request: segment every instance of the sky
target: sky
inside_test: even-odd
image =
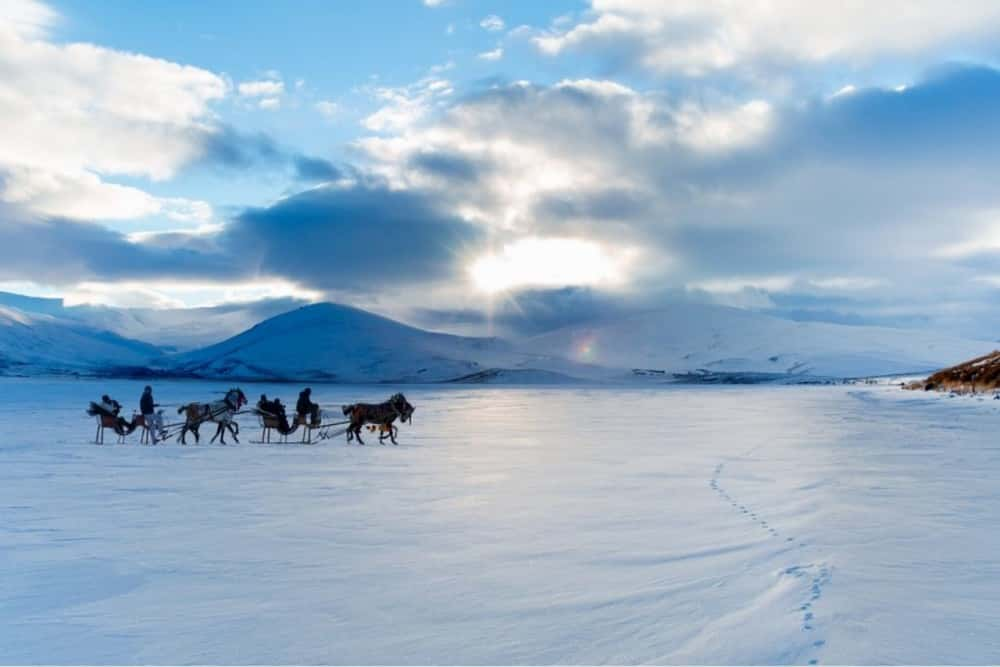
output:
[[[169,3],[0,1],[0,290],[120,306],[185,307],[276,298],[340,301],[441,331],[527,335],[592,319],[619,317],[678,301],[717,303],[803,320],[932,329],[995,340],[1000,312],[1000,3],[971,1],[860,2],[595,0],[536,2],[413,0],[355,3]]]

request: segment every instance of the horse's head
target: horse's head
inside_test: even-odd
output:
[[[400,416],[401,422],[408,422],[412,423],[412,415],[415,410],[414,406],[408,402],[402,393],[397,393],[391,397],[390,401]]]
[[[238,410],[244,405],[248,403],[248,400],[243,392],[240,388],[236,387],[230,389],[226,396],[226,402],[234,406]]]

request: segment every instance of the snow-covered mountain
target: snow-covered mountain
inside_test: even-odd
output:
[[[449,380],[477,373],[488,367],[488,359],[510,358],[510,345],[495,338],[473,338],[428,332],[355,308],[328,303],[308,306],[271,318],[228,340],[175,358],[172,367],[180,373],[205,377],[227,377],[265,379],[307,379],[346,382],[398,381],[409,382]]]
[[[407,382],[457,380],[488,383],[550,383],[572,378],[610,381],[641,378],[672,380],[679,374],[765,374],[765,378],[850,377],[930,370],[993,348],[990,343],[907,330],[790,321],[739,309],[709,305],[683,304],[614,321],[572,326],[511,344],[494,338],[472,338],[425,331],[354,308],[332,304],[318,304],[274,317],[231,339],[175,358],[170,368],[184,375],[257,379],[308,379],[347,382]]]
[[[0,306],[0,374],[77,373],[106,372],[114,368],[133,367],[146,367],[161,356],[159,349],[149,344],[125,338],[113,333],[41,313],[28,313],[15,308]]]
[[[791,321],[735,308],[698,304],[675,304],[663,309],[606,322],[573,326],[536,336],[521,344],[538,353],[614,368],[636,369],[650,377],[689,372],[786,374],[827,377],[851,377],[931,370],[993,350],[995,343],[965,339],[914,330]]]
[[[33,297],[0,291],[0,305],[14,308],[24,313],[49,315],[58,319],[112,332],[124,337],[142,340],[169,351],[186,351],[212,344],[243,331],[266,318],[292,310],[303,305],[302,301],[291,299],[267,299],[255,302],[193,308],[119,308],[97,305],[65,305],[62,299]]]
[[[58,300],[0,295],[0,308],[0,373],[110,373],[123,368],[151,368],[162,373],[198,377],[356,382],[404,382],[459,381],[474,383],[552,383],[575,379],[607,381],[636,380],[674,380],[681,376],[735,380],[746,379],[746,374],[765,374],[760,378],[847,377],[929,371],[989,352],[996,344],[918,331],[785,320],[745,310],[712,305],[676,304],[657,311],[565,328],[515,342],[424,331],[359,309],[328,303],[311,305],[273,316],[223,341],[182,354],[163,356],[161,348],[131,338],[158,341],[165,335],[177,341],[185,331],[193,342],[253,319],[257,305],[183,311],[66,307]]]

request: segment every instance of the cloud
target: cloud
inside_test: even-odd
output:
[[[335,102],[328,100],[321,100],[314,105],[314,108],[323,116],[328,119],[331,119],[337,116],[340,111],[339,105]]]
[[[165,180],[201,155],[206,137],[212,132],[214,121],[212,105],[227,94],[227,82],[212,72],[163,60],[82,43],[59,44],[48,41],[48,29],[58,21],[56,13],[41,3],[10,0],[3,5],[4,20],[0,24],[0,123],[4,128],[4,140],[0,144],[0,169],[5,184],[0,199],[38,208],[40,213],[111,219],[146,214],[169,204],[134,187],[107,183],[105,178],[119,176]]]
[[[488,165],[471,159],[461,154],[441,150],[437,151],[421,151],[409,156],[409,167],[424,173],[433,178],[439,178],[449,183],[474,182],[479,179],[484,170],[489,169]]]
[[[491,14],[482,19],[479,24],[483,29],[491,32],[495,32],[503,30],[505,26],[505,23],[502,18],[494,14]]]
[[[238,85],[238,93],[244,97],[276,97],[281,96],[284,92],[284,83],[280,80],[264,79],[266,80],[260,80],[243,82]]]
[[[398,87],[376,87],[371,91],[376,100],[383,104],[379,109],[362,120],[362,124],[366,129],[376,132],[400,132],[415,126],[430,115],[431,111],[441,106],[454,91],[450,81],[434,76],[428,76],[411,85]]]
[[[865,2],[810,3],[762,0],[738,3],[714,1],[649,2],[645,0],[592,0],[591,12],[574,26],[554,25],[552,30],[536,36],[534,41],[542,52],[553,56],[570,51],[598,52],[612,59],[664,75],[702,76],[721,71],[762,71],[777,67],[836,63],[854,67],[869,64],[880,58],[939,57],[956,48],[967,54],[970,47],[990,54],[991,41],[1000,31],[1000,5],[985,0],[956,3],[934,0],[911,2],[896,0],[879,3],[876,8]]]
[[[47,284],[151,282],[202,285],[268,280],[296,285],[302,291],[374,296],[385,288],[418,287],[458,278],[464,269],[462,261],[469,249],[480,245],[483,232],[443,210],[434,199],[416,191],[395,191],[375,182],[349,182],[320,186],[282,199],[270,207],[247,209],[223,227],[209,227],[202,231],[136,235],[132,238],[94,224],[57,219],[42,219],[17,207],[0,205],[0,281],[36,280],[44,274]],[[302,161],[298,167],[308,174],[330,176],[332,165]]]
[[[869,309],[856,311],[873,321],[887,322],[892,301],[907,303],[909,319],[922,303],[954,303],[962,290],[981,299],[989,286],[975,276],[1000,274],[1000,198],[989,176],[1000,164],[1000,71],[988,67],[950,66],[933,70],[905,87],[858,87],[851,95],[819,96],[782,104],[712,95],[700,103],[656,91],[642,92],[606,80],[563,81],[551,86],[506,83],[459,99],[435,118],[391,136],[365,138],[357,143],[372,161],[372,168],[397,188],[418,187],[485,230],[498,245],[529,237],[590,239],[612,254],[626,247],[642,247],[644,256],[630,276],[629,289],[642,292],[669,284],[709,299],[776,309],[771,294],[812,294],[816,311],[838,307],[832,299],[849,293]]]
[[[288,170],[296,181],[314,182],[339,179],[340,171],[326,160],[313,156],[306,155],[280,145],[268,134],[262,132],[252,133],[242,132],[228,125],[221,125],[207,135],[202,158],[203,164],[221,166],[229,169],[252,170]]]
[[[387,286],[422,283],[454,277],[462,268],[459,264],[461,250],[482,238],[479,230],[440,209],[433,199],[418,192],[397,191],[375,184],[318,187],[282,200],[270,207],[246,210],[220,236],[220,243],[267,274],[281,276],[318,289],[336,289],[370,294]]]
[[[83,170],[75,173],[50,171],[21,167],[11,167],[4,170],[0,169],[0,201],[25,207],[46,216],[73,218],[81,220],[124,220],[160,215],[179,221],[208,222],[212,217],[212,208],[207,202],[178,198],[156,197],[138,188],[105,182],[92,173]]]
[[[297,180],[307,182],[325,182],[337,180],[342,176],[341,172],[331,163],[323,159],[310,157],[299,155],[294,158],[293,162],[295,169]]]
[[[416,308],[409,315],[417,325],[440,330],[462,330],[474,335],[493,334],[518,337],[535,335],[567,326],[622,317],[641,309],[641,305],[617,294],[612,295],[587,287],[568,287],[556,289],[530,289],[519,291],[494,304],[490,311],[471,307],[461,308]]]
[[[490,61],[496,61],[500,60],[503,56],[504,51],[502,47],[498,47],[490,51],[480,53],[477,57],[480,59]]]
[[[93,281],[190,277],[205,279],[235,279],[249,276],[250,272],[228,261],[222,251],[209,239],[191,239],[188,245],[130,242],[124,235],[94,224],[57,219],[41,220],[15,207],[0,207],[0,280],[37,280],[43,275],[48,285],[71,285],[84,281]]]
[[[5,0],[2,10],[2,15],[4,20],[14,33],[27,37],[38,37],[45,34],[58,20],[57,14],[45,4],[32,0]]]
[[[220,125],[204,135],[200,159],[204,163],[244,169],[255,165],[281,162],[287,159],[287,154],[270,135],[262,132],[250,133],[239,131],[229,125]]]

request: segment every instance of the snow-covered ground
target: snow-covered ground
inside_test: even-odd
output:
[[[240,446],[94,446],[85,402],[106,390],[131,406],[142,383],[2,379],[0,461],[0,662],[63,663],[810,663],[1000,663],[1000,444],[1000,401],[905,392],[886,386],[788,387],[550,388],[410,387],[404,391],[417,408],[413,425],[402,426],[399,446],[346,446],[341,439],[312,446],[248,445],[249,420]],[[207,382],[157,382],[157,400],[168,402],[206,397],[226,385]],[[380,399],[397,387],[313,386],[322,403]],[[264,390],[292,401],[297,386],[243,386],[253,399]]]

